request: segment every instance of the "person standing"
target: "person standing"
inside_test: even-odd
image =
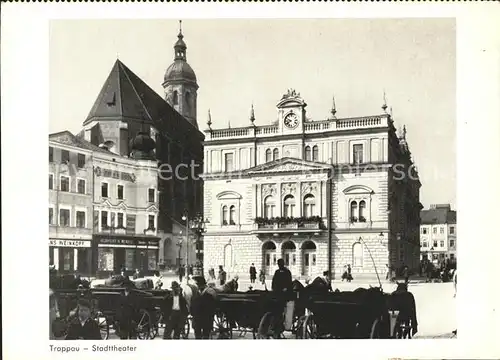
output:
[[[213,280],[214,281],[216,280],[215,271],[213,267],[211,267],[208,272],[209,276],[209,280]]]
[[[283,259],[279,259],[277,263],[279,268],[276,270],[272,280],[272,291],[278,295],[278,301],[280,302],[280,306],[278,308],[285,310],[287,302],[291,297],[292,293],[292,276],[290,270],[285,267]],[[280,334],[283,329],[283,320],[282,316],[275,316],[274,331],[274,338],[278,339]],[[282,315],[282,312],[279,313]]]
[[[405,280],[405,283],[408,284],[409,282],[409,269],[407,265],[406,264],[403,268],[403,276]]]
[[[179,278],[179,282],[182,283],[183,278],[185,275],[185,269],[183,265],[179,265],[178,274]]]
[[[225,272],[222,265],[219,265],[219,272],[218,277],[219,283],[220,285],[224,285],[226,283],[227,275],[226,270]]]
[[[76,314],[71,320],[68,328],[68,332],[65,340],[102,340],[99,327],[96,321],[90,317],[91,312],[90,310],[91,306],[89,301],[84,299],[79,299]]]
[[[347,266],[347,281],[350,282],[353,280],[351,268],[351,266],[349,263]]]
[[[163,336],[163,339],[172,339],[172,331],[173,333],[173,339],[180,339],[180,335],[184,327],[186,319],[188,314],[188,310],[187,303],[185,299],[182,295],[182,291],[180,285],[175,281],[173,281],[171,286],[172,292],[171,296],[167,297],[165,307],[167,314],[169,313],[168,319]]]
[[[134,274],[133,276],[133,280],[139,279],[141,276],[139,269],[136,269]]]
[[[263,286],[265,285],[266,277],[264,269],[261,269],[259,275],[259,280]]]
[[[254,265],[254,263],[252,263],[249,270],[250,276],[250,280],[251,284],[254,284],[256,280],[256,277],[257,273],[256,269]]]

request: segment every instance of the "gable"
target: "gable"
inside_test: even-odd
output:
[[[319,172],[323,172],[329,170],[330,166],[326,164],[309,161],[293,158],[283,158],[248,169],[244,173],[255,175],[257,174],[278,173],[298,173]]]

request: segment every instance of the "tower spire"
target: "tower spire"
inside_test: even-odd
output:
[[[182,20],[179,20],[179,33],[178,37],[182,37],[183,36],[182,33]]]
[[[208,110],[208,115],[207,124],[209,128],[210,130],[211,128],[212,122],[211,117],[211,113],[209,108]]]
[[[186,51],[187,47],[183,39],[184,37],[182,33],[182,20],[179,20],[179,28],[178,39],[174,46],[175,54],[175,60],[181,60],[186,61]]]

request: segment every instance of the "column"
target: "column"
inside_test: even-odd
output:
[[[221,172],[225,171],[224,164],[224,159],[223,152],[222,148],[219,152],[219,171]]]
[[[296,183],[297,191],[295,195],[296,202],[297,214],[294,214],[295,217],[300,217],[304,215],[303,212],[303,198],[301,186],[301,182],[300,181]]]
[[[327,213],[326,208],[327,204],[326,197],[328,193],[327,185],[328,184],[322,181],[318,181],[317,184],[319,191],[318,197],[319,197],[318,201],[319,201],[318,207],[320,210],[318,211],[318,215],[322,217],[326,217]]]
[[[56,270],[59,270],[59,248],[55,247],[54,246],[53,253],[54,265]]]
[[[373,162],[371,156],[371,144],[373,140],[371,139],[370,139],[366,141],[366,145],[367,143],[365,154],[366,152],[366,158],[365,162],[371,163]]]
[[[264,214],[261,209],[262,209],[262,185],[260,184],[255,184],[254,187],[256,193],[255,198],[256,200],[255,205],[256,203],[255,210],[256,216],[254,217],[262,217],[265,215]]]
[[[73,267],[75,271],[80,270],[79,268],[78,270],[78,248],[74,248],[74,252]]]

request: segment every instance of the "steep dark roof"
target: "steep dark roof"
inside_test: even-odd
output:
[[[437,209],[421,210],[421,224],[456,224],[456,211],[452,210],[449,210],[445,208],[435,208]]]
[[[93,120],[103,121],[108,120],[137,121],[152,125],[160,131],[174,135],[178,134],[189,135],[196,134],[202,141],[205,136],[187,120],[175,110],[159,95],[119,60],[116,61],[97,98],[88,116],[83,125],[87,124]]]
[[[74,135],[68,131],[63,131],[55,133],[49,134],[49,140],[62,144],[77,147],[86,150],[97,152],[106,153],[111,155],[112,153],[93,144],[85,140]]]

